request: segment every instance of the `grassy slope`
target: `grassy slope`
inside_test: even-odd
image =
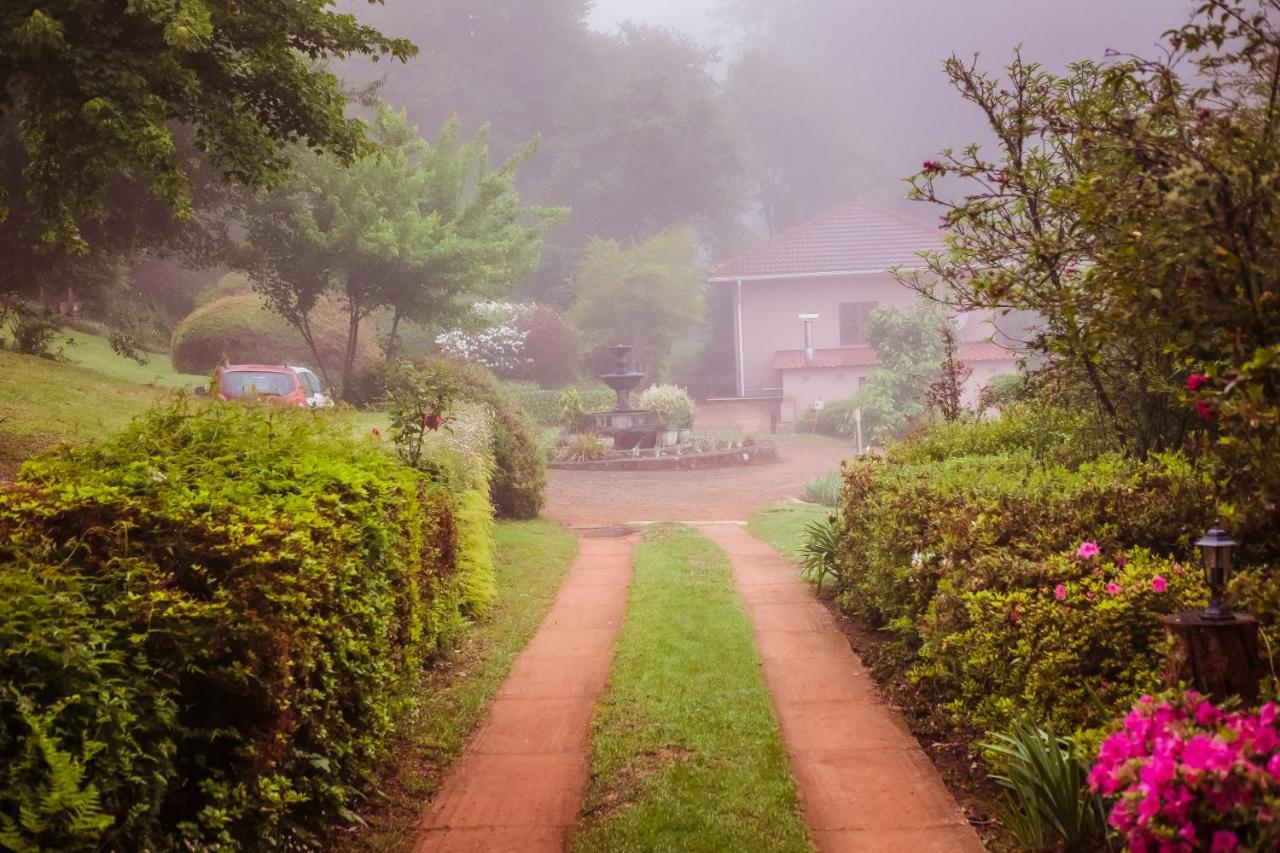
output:
[[[461,649],[423,682],[417,711],[405,726],[405,733],[394,754],[381,790],[385,798],[371,804],[376,813],[366,815],[371,827],[334,839],[337,848],[356,850],[405,850],[424,805],[440,784],[445,767],[457,756],[507,674],[516,656],[530,640],[550,606],[578,547],[574,535],[550,522],[539,520],[526,522],[500,522],[495,529],[498,596],[490,613],[468,633]]]
[[[574,842],[577,851],[736,850],[806,851],[810,849],[791,778],[761,675],[750,624],[732,585],[728,557],[712,543],[687,527],[665,525],[650,528],[636,555],[636,573],[610,686],[593,722],[592,779],[582,828]]]
[[[788,559],[793,559],[804,538],[804,529],[809,522],[826,519],[834,510],[816,504],[787,501],[764,506],[749,519],[747,528],[754,536],[772,545]]]
[[[63,352],[63,360],[56,361],[0,350],[0,477],[11,472],[28,456],[59,442],[89,440],[123,427],[129,420],[179,387],[193,387],[205,378],[174,373],[165,355],[153,355],[146,366],[115,355],[105,339],[76,332],[70,335],[72,341]]]

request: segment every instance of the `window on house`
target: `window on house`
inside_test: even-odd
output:
[[[868,343],[868,324],[871,311],[877,307],[877,302],[839,303],[840,341],[841,346],[853,346],[864,345]]]

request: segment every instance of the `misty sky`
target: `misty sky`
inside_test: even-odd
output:
[[[996,69],[1007,61],[1014,45],[1022,44],[1024,56],[1056,69],[1075,59],[1104,57],[1108,49],[1149,54],[1163,32],[1187,21],[1193,4],[1188,0],[868,0],[847,0],[847,15],[832,25],[845,28],[847,35],[836,40],[838,54],[815,57],[821,67],[839,67],[852,93],[846,107],[856,118],[857,138],[851,141],[864,165],[862,195],[895,204],[906,190],[900,180],[945,145],[959,146],[984,137],[980,116],[951,90],[940,70],[943,59],[953,52],[965,56],[980,52],[983,66]],[[627,19],[681,29],[708,43],[721,43],[730,55],[736,40],[712,14],[719,0],[597,0],[590,23],[605,31]],[[799,8],[807,0],[793,0]]]

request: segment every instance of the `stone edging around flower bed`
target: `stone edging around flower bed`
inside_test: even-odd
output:
[[[762,443],[728,450],[720,450],[702,453],[673,454],[654,457],[650,451],[638,457],[626,457],[580,462],[551,461],[548,468],[565,470],[618,471],[682,470],[695,470],[761,464],[777,460],[777,447],[771,443]]]

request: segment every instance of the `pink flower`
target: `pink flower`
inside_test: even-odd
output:
[[[1168,585],[1167,579],[1162,576],[1158,575],[1152,579],[1151,584],[1153,591],[1159,593],[1166,592]]]
[[[1054,589],[1055,598],[1059,601],[1065,600],[1066,596],[1066,588],[1064,584],[1059,583]]]
[[[381,434],[380,430],[376,427],[372,428],[371,433],[374,436],[380,436]]]
[[[1121,591],[1121,586],[1115,582],[1109,582],[1106,586],[1106,590],[1107,594],[1113,596],[1117,594]]]
[[[1214,833],[1212,841],[1211,853],[1234,853],[1237,849],[1239,845],[1238,839],[1234,832],[1227,830],[1221,830]]]
[[[1076,552],[1077,557],[1083,559],[1091,559],[1096,557],[1100,554],[1100,550],[1097,544],[1092,541],[1084,541],[1078,548]]]
[[[1012,609],[1009,615],[1009,620],[1016,623],[1021,621],[1022,615],[1019,608],[1016,604]]]
[[[1195,402],[1195,412],[1200,419],[1207,422],[1212,421],[1216,417],[1217,411],[1216,406],[1210,402],[1202,399]]]
[[[1088,590],[1085,594],[1087,600],[1092,601],[1094,600],[1094,593],[1092,590]]]
[[[1195,392],[1208,383],[1209,379],[1205,374],[1199,373],[1193,373],[1188,376],[1186,383],[1188,390]]]

